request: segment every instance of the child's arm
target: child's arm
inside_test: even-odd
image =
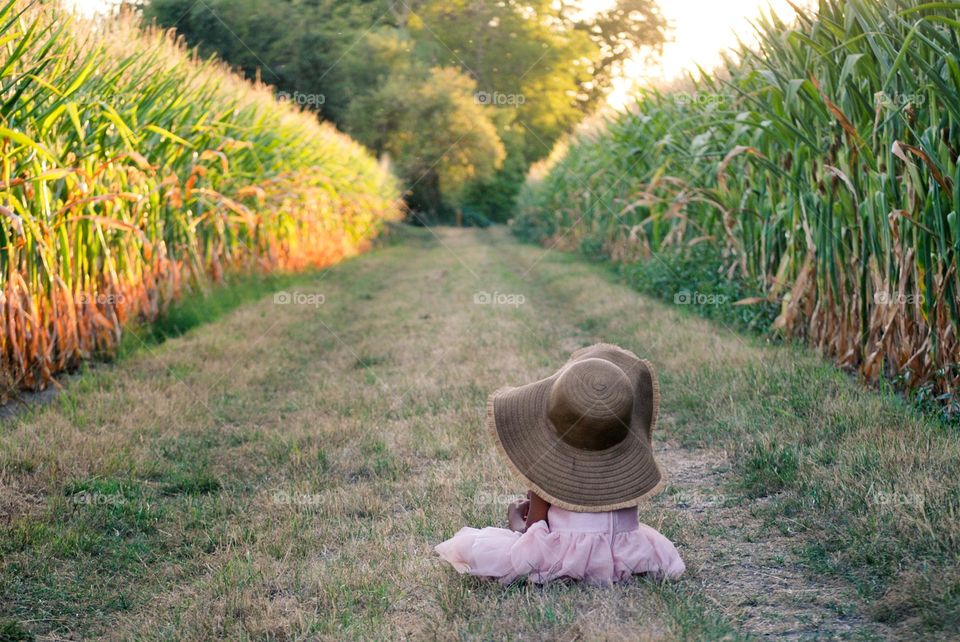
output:
[[[512,503],[508,506],[508,518],[509,528],[514,531],[520,532],[524,532],[533,524],[542,520],[547,522],[547,514],[550,504],[541,498],[532,491],[528,491],[527,500],[519,500]]]
[[[525,530],[540,520],[547,522],[547,515],[550,504],[543,499],[538,495],[532,491],[528,491],[529,506],[526,517]]]
[[[529,500],[518,500],[509,504],[507,512],[508,522],[510,530],[517,532],[524,532],[526,527],[525,523],[528,512],[529,504]]]

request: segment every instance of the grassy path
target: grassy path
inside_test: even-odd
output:
[[[158,347],[144,349],[115,366],[95,368],[72,383],[52,404],[4,421],[0,436],[0,616],[44,638],[235,639],[395,638],[738,639],[770,634],[792,639],[908,637],[927,627],[950,628],[951,597],[928,597],[954,579],[956,531],[947,524],[952,489],[935,488],[931,480],[958,473],[955,441],[889,398],[866,392],[803,351],[763,345],[641,297],[572,256],[516,244],[504,230],[406,230],[401,241],[291,286],[288,305],[268,297]],[[430,547],[463,525],[501,524],[507,498],[521,491],[498,461],[481,425],[487,392],[550,374],[573,349],[600,340],[617,342],[654,361],[660,370],[664,410],[658,444],[671,484],[640,516],[676,541],[691,570],[681,582],[669,586],[642,579],[607,591],[571,585],[502,587],[458,576],[433,558]],[[922,473],[898,478],[894,492],[926,502],[920,515],[902,501],[870,502],[862,498],[891,467]],[[522,305],[474,303],[478,292],[501,295],[523,295]],[[843,514],[828,512],[837,498],[853,503]],[[863,440],[875,432],[881,444],[872,449]],[[897,592],[888,587],[911,573]]]

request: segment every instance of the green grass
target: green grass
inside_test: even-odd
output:
[[[273,273],[274,274],[236,275],[226,287],[214,287],[207,293],[200,293],[189,296],[177,302],[159,318],[149,326],[149,336],[156,341],[178,336],[203,323],[208,323],[216,320],[240,306],[309,279],[310,275]]]
[[[778,446],[775,442],[767,443],[759,441],[753,444],[753,452],[745,456],[741,465],[741,483],[748,496],[752,498],[773,495],[793,486],[797,480],[798,464],[798,458],[796,453],[792,448]]]
[[[18,622],[13,620],[4,619],[0,621],[0,642],[32,642],[36,637],[33,635]]]
[[[942,637],[955,633],[959,461],[956,434],[888,392],[873,393],[802,348],[724,329],[674,306],[639,297],[606,267],[510,241],[503,230],[440,230],[442,245],[423,229],[296,285],[296,289],[327,295],[322,308],[276,305],[267,293],[210,323],[78,376],[58,401],[5,422],[0,432],[0,473],[17,500],[14,520],[0,525],[0,617],[33,634],[154,639],[458,637],[477,638],[634,637],[646,633],[670,639],[742,639],[784,636],[816,624],[824,637]],[[496,498],[523,492],[496,455],[481,425],[487,392],[537,378],[552,372],[574,348],[600,340],[617,342],[654,361],[660,377],[663,415],[655,437],[671,488],[642,509],[642,518],[678,543],[690,570],[679,583],[662,585],[643,578],[608,590],[569,584],[502,587],[457,575],[434,558],[429,548],[463,526],[502,525],[504,506]],[[515,310],[473,305],[473,294],[480,289],[525,293],[529,301]],[[376,356],[375,377],[357,361]]]
[[[191,330],[127,353],[110,367],[91,368],[74,379],[60,401],[19,416],[0,433],[0,470],[45,491],[47,504],[0,527],[4,561],[0,575],[1,615],[30,632],[80,631],[88,638],[116,629],[138,638],[186,637],[195,639],[311,635],[363,638],[380,637],[396,631],[397,606],[413,595],[434,600],[416,587],[451,593],[438,598],[447,604],[465,581],[439,566],[423,567],[431,559],[425,542],[439,542],[462,518],[448,489],[461,475],[433,478],[438,450],[449,465],[469,464],[490,493],[488,453],[478,460],[474,425],[487,391],[504,375],[450,355],[439,360],[459,368],[456,377],[437,372],[411,388],[411,356],[437,342],[434,333],[453,321],[464,329],[442,343],[446,350],[466,351],[476,337],[510,342],[539,362],[544,356],[527,346],[527,329],[505,318],[493,325],[473,316],[472,283],[458,278],[455,294],[431,289],[427,320],[418,271],[456,270],[453,257],[420,231],[358,259],[295,283],[296,288],[327,293],[328,301],[320,311],[273,305],[270,294],[241,282],[239,294],[216,289],[209,295],[232,304],[251,296],[253,302],[223,313],[214,324],[191,312]],[[502,637],[533,628],[558,633],[610,598],[604,593],[571,586],[537,589],[477,584],[485,607],[465,593],[452,627],[466,635]],[[723,633],[732,630],[718,614],[701,626],[696,593],[673,598],[672,612],[650,605],[669,598],[650,596],[642,582],[620,591],[633,613],[683,620],[684,630]],[[393,327],[411,317],[423,324],[414,353],[398,352]],[[247,613],[264,613],[273,599],[294,599],[290,620],[249,619]],[[373,302],[398,307],[390,314],[358,314]],[[79,471],[64,482],[46,472],[62,466]],[[614,624],[624,631],[643,624],[629,617]],[[436,625],[427,616],[414,622],[421,633]],[[482,507],[476,519],[492,522],[491,507]],[[28,448],[22,434],[37,434],[41,440]],[[498,270],[517,279],[517,269],[498,266]],[[433,607],[424,602],[417,610],[427,615]],[[45,613],[38,619],[34,605],[43,603]],[[48,432],[62,421],[67,432]],[[340,337],[332,339],[321,320]],[[224,625],[210,629],[215,617]]]

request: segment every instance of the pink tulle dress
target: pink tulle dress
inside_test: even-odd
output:
[[[627,579],[634,574],[648,573],[660,578],[677,578],[685,571],[685,565],[672,542],[656,530],[639,522],[636,507],[598,513],[573,512],[552,505],[548,512],[548,520],[535,523],[524,533],[493,527],[480,529],[464,527],[452,537],[435,547],[436,552],[459,572],[478,576],[496,578],[506,585],[523,576],[538,584],[561,578],[581,580],[591,584],[606,585]]]

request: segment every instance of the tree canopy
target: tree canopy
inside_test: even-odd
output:
[[[204,0],[150,0],[143,7],[148,18],[175,29],[205,54],[215,53],[251,77],[259,77],[305,107],[314,109],[379,154],[387,154],[409,189],[408,203],[426,219],[445,218],[458,208],[477,221],[505,219],[528,166],[546,155],[556,139],[593,110],[609,89],[618,64],[637,50],[655,51],[663,43],[665,24],[654,0],[619,0],[600,13],[585,11],[580,2],[556,0]]]

